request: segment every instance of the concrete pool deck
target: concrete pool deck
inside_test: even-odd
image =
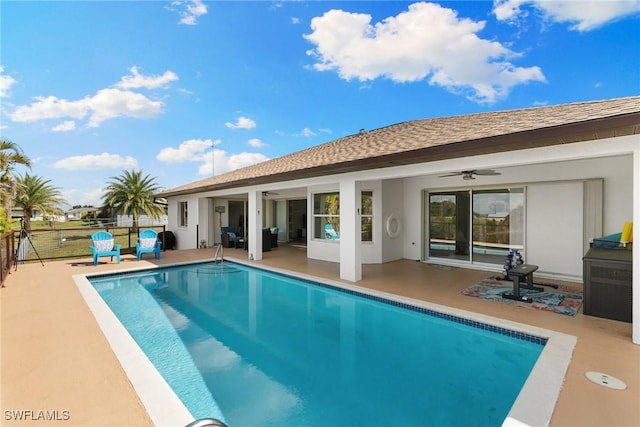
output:
[[[72,279],[73,275],[98,273],[211,258],[212,250],[165,251],[159,261],[149,258],[137,263],[134,255],[124,255],[120,265],[103,261],[96,268],[87,259],[21,265],[16,272],[12,270],[0,294],[1,344],[0,401],[2,425],[128,426],[150,426],[152,422]],[[358,286],[452,307],[576,336],[578,340],[568,372],[551,420],[552,426],[640,426],[640,347],[631,343],[631,324],[581,315],[571,317],[478,300],[461,295],[460,290],[488,276],[488,272],[463,269],[440,268],[413,261],[404,260],[385,264],[363,266],[363,279]],[[306,259],[304,248],[281,245],[278,249],[264,254],[264,260],[255,263],[334,280],[340,275],[338,264]],[[585,371],[600,371],[620,379],[627,384],[626,390],[613,390],[593,383],[585,378]],[[239,250],[227,250],[224,256],[246,260],[246,252]]]

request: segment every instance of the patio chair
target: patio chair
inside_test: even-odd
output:
[[[325,227],[325,238],[327,239],[334,240],[339,239],[339,233],[337,233],[331,224],[326,224]]]
[[[270,229],[271,235],[270,233],[270,238],[271,248],[277,248],[278,246],[278,236],[279,228],[277,227],[273,227]]]
[[[160,260],[160,253],[162,242],[158,238],[158,233],[151,229],[145,229],[139,233],[139,238],[136,244],[136,257],[138,261],[141,260],[142,254],[147,253],[155,253],[155,258]]]
[[[98,258],[109,256],[112,262],[115,255],[118,265],[120,262],[120,256],[121,244],[114,244],[114,239],[111,233],[104,231],[99,231],[92,234],[91,238],[93,245],[89,247],[92,252],[93,262],[94,266],[98,264]]]
[[[242,237],[235,234],[235,229],[232,227],[221,227],[221,236],[223,247],[228,248],[237,248],[242,241]]]

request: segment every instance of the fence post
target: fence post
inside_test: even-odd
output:
[[[5,269],[3,253],[2,249],[0,247],[0,287],[4,287],[5,272],[9,270],[7,269],[9,268]],[[7,258],[9,258],[8,253],[8,247],[7,245],[8,243],[5,236],[5,238],[3,244],[7,253]]]
[[[11,262],[7,265],[9,270],[13,264],[17,262],[15,258],[17,254],[16,255],[15,240],[15,231],[13,231],[11,235],[11,247],[10,258]]]
[[[0,287],[4,287],[4,282],[9,273],[10,270],[13,265],[15,256],[15,230],[10,232],[6,233],[2,236],[2,241],[0,244],[4,246],[4,251],[0,249]],[[5,255],[3,256],[2,252],[5,252]]]

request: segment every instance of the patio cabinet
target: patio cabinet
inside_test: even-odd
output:
[[[591,248],[583,258],[584,299],[583,314],[628,322],[632,321],[632,251],[621,249],[609,249]]]

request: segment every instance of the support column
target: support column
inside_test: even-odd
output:
[[[632,261],[633,266],[632,269],[632,341],[636,344],[640,344],[640,247],[636,247],[633,252]],[[633,240],[636,246],[640,246],[640,148],[635,148],[633,155],[633,188],[632,192],[633,202]]]
[[[262,211],[262,192],[253,190],[248,192],[248,238],[248,255],[249,259],[258,260],[262,260],[262,227],[263,221],[262,219],[264,214]]]
[[[360,183],[354,180],[340,181],[340,279],[356,282],[362,280],[361,233],[361,192]]]

